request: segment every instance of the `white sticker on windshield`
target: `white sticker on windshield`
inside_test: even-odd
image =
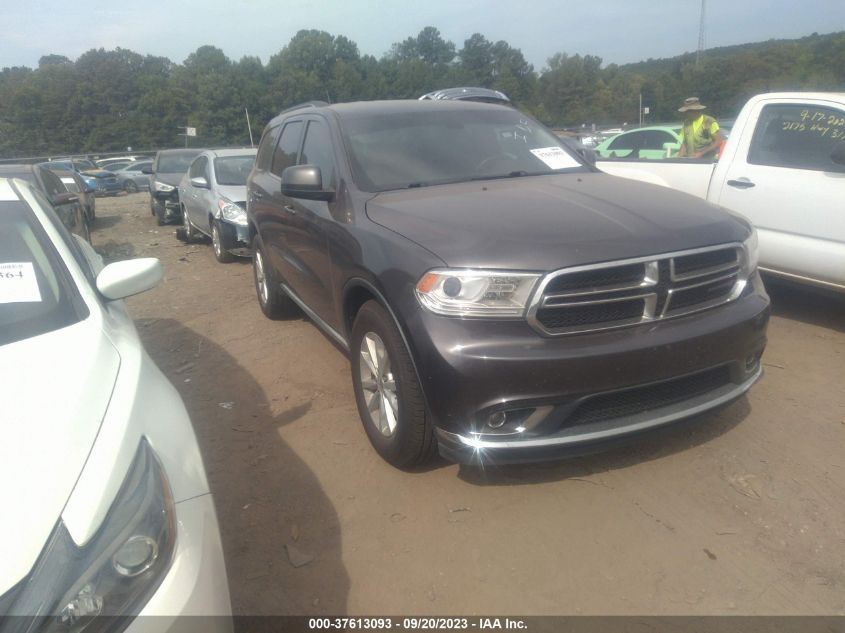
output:
[[[530,150],[532,154],[545,163],[550,169],[562,169],[578,167],[581,165],[574,158],[561,148],[555,146],[535,149]]]
[[[23,262],[21,263],[0,263],[0,303],[31,302],[41,302],[42,298],[32,262]]]

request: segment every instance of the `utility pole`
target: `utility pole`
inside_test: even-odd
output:
[[[696,67],[699,66],[705,47],[705,27],[706,5],[706,0],[701,0],[700,19],[698,45],[696,57]]]
[[[246,122],[247,122],[250,140],[251,146],[251,148],[254,148],[254,143],[253,138],[250,121],[248,111],[249,110],[245,107]]]

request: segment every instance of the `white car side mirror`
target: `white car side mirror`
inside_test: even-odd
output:
[[[112,300],[121,299],[147,291],[157,286],[163,276],[163,271],[159,260],[155,258],[139,258],[113,263],[105,266],[96,278],[96,284],[99,291],[106,298]]]

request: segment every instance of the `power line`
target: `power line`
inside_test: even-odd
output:
[[[698,44],[696,59],[696,66],[698,66],[706,46],[705,33],[706,0],[701,0],[700,20]]]

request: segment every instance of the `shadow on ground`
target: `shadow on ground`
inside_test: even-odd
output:
[[[334,507],[311,470],[282,439],[277,429],[305,414],[309,406],[292,408],[274,416],[265,394],[249,372],[217,344],[172,319],[142,319],[135,322],[149,352],[183,396],[199,441],[219,515],[234,615],[312,615],[345,613],[350,582],[341,558],[340,524]]]
[[[765,276],[765,285],[772,301],[772,315],[838,331],[845,332],[845,294],[841,294],[831,291],[787,281],[770,276]]]

